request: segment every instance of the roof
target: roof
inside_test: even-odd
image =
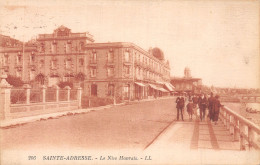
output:
[[[116,48],[125,47],[133,48],[138,51],[139,51],[149,57],[153,59],[162,64],[169,69],[170,69],[167,63],[167,61],[165,61],[165,62],[158,59],[152,55],[147,51],[135,44],[130,42],[107,42],[105,43],[89,43],[85,45],[86,50],[87,49],[91,48],[93,49],[97,48],[95,49],[102,48],[114,48],[112,47]]]

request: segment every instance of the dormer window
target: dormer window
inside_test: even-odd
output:
[[[97,61],[97,54],[95,52],[91,54],[91,63],[96,63]]]
[[[3,61],[4,59],[3,63],[4,65],[8,65],[9,59],[9,57],[7,53],[5,53],[4,56]]]
[[[18,53],[17,58],[17,64],[20,64],[22,60],[22,56]]]
[[[124,58],[125,62],[129,62],[130,60],[130,56],[129,51],[125,51],[124,54]]]
[[[112,63],[114,60],[114,56],[113,52],[108,52],[108,57],[107,55],[108,59],[108,63]]]
[[[57,32],[57,36],[62,36],[60,37],[64,36],[68,36],[69,34],[70,33],[66,30],[64,29],[62,29]]]
[[[30,63],[34,63],[35,61],[35,55],[33,53],[30,57]]]
[[[81,52],[82,51],[84,50],[84,42],[80,42],[79,47]]]

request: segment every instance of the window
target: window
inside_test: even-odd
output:
[[[91,87],[91,96],[97,96],[97,85],[96,84],[92,84]]]
[[[34,80],[35,76],[35,71],[32,71],[31,69],[30,74],[30,80]]]
[[[51,52],[54,54],[56,54],[57,47],[56,43],[52,43],[51,46]]]
[[[140,68],[140,78],[144,79],[143,78],[143,73],[144,73],[142,68],[141,70]]]
[[[114,74],[114,68],[110,67],[107,69],[108,73],[108,77],[112,77]]]
[[[30,63],[34,63],[35,61],[35,55],[32,54],[30,57]]]
[[[91,60],[92,63],[96,63],[97,61],[97,54],[96,53],[92,53]]]
[[[84,42],[80,42],[79,47],[79,51],[83,51],[84,49],[83,50],[84,46]]]
[[[124,66],[125,70],[125,74],[129,75],[130,73],[130,66]]]
[[[44,43],[40,43],[40,50],[38,51],[43,52],[45,51],[45,48]]]
[[[124,86],[123,91],[123,95],[125,98],[129,98],[130,89],[130,85],[128,84]]]
[[[70,69],[72,65],[72,60],[71,59],[67,59],[65,62],[65,67],[66,69]]]
[[[108,62],[111,63],[114,61],[113,53],[112,52],[108,52]]]
[[[57,65],[57,60],[52,60],[51,63],[51,69],[56,69]]]
[[[21,55],[17,55],[17,64],[20,64],[22,60],[22,56]]]
[[[65,48],[66,46],[65,52],[67,53],[71,53],[71,43],[66,43],[66,44]]]
[[[6,65],[8,65],[9,58],[8,55],[5,55],[3,59],[4,60],[3,63],[4,67]]]
[[[114,96],[114,84],[109,84],[108,87],[108,96]]]
[[[91,68],[90,70],[91,74],[90,72],[91,77],[96,77],[96,68]]]
[[[125,51],[125,62],[129,62],[129,60],[130,56],[128,51]]]
[[[44,60],[40,60],[39,65],[40,68],[43,68],[44,66]]]
[[[81,58],[79,60],[79,66],[84,66],[84,60],[85,59]]]
[[[69,32],[70,31],[64,30],[60,30],[57,32],[57,36],[68,36]]]

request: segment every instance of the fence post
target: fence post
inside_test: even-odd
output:
[[[11,103],[10,96],[12,86],[6,81],[7,76],[6,75],[2,75],[1,77],[0,88],[0,120],[7,119],[9,119],[10,115],[10,107]]]
[[[240,127],[239,125],[240,133],[240,150],[245,150],[245,138],[242,136],[245,135],[245,124],[241,122],[240,123]]]
[[[26,104],[30,104],[30,94],[31,86],[29,84],[25,84],[23,87],[26,91]]]
[[[227,114],[225,110],[223,114],[224,122],[224,126],[226,126],[227,118],[226,120],[226,116]]]
[[[252,128],[248,127],[248,136],[249,150],[254,148],[253,144],[256,140],[256,136],[257,138],[256,133],[255,131],[254,133],[254,130]]]
[[[230,115],[229,131],[232,136],[234,133],[234,124],[235,126],[234,120],[234,116]]]
[[[233,139],[234,141],[238,141],[239,139],[239,131],[237,130],[238,126],[238,122],[237,118],[234,118],[234,130]]]
[[[226,129],[229,130],[230,126],[230,116],[227,112],[226,114]]]
[[[82,103],[81,105],[82,93],[82,89],[83,88],[79,87],[77,89],[77,96],[78,104],[78,108],[82,108],[81,107]]]
[[[67,101],[70,101],[70,92],[71,88],[69,86],[65,86],[67,87],[63,88],[67,90]]]
[[[44,84],[42,87],[41,85],[42,93],[42,98],[43,96],[42,102],[45,103],[46,101],[46,88],[47,88]]]
[[[56,89],[56,102],[59,102],[59,89],[60,89],[58,85],[54,85],[53,88]]]

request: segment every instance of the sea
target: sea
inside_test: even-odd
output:
[[[227,102],[223,102],[221,103],[237,113],[251,121],[256,124],[260,127],[260,103],[245,103],[247,104],[241,103],[235,103]],[[247,107],[248,108],[256,109],[257,111],[257,113],[251,113],[246,111]]]

